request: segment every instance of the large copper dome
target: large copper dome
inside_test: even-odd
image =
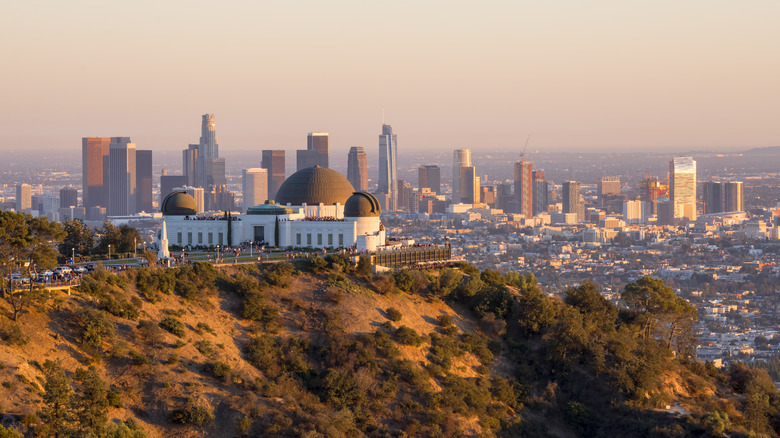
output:
[[[186,192],[184,191],[178,191],[168,194],[162,203],[161,210],[162,214],[168,216],[192,216],[196,215],[197,204],[195,198]]]
[[[277,204],[286,205],[286,204],[297,205],[305,204],[310,205],[322,204],[329,205],[337,203],[344,205],[355,190],[351,183],[337,171],[317,166],[301,169],[286,179],[277,192],[275,200]]]

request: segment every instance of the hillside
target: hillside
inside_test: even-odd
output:
[[[619,311],[600,297],[594,284],[586,284],[568,294],[565,302],[543,296],[531,276],[478,272],[469,266],[435,271],[407,271],[371,276],[337,258],[317,259],[311,262],[245,265],[216,269],[206,264],[166,270],[151,268],[112,274],[99,270],[85,278],[79,292],[31,297],[31,307],[15,323],[8,318],[0,323],[0,371],[2,424],[19,430],[26,436],[150,436],[597,436],[740,436],[752,430],[773,436],[778,396],[765,372],[739,367],[726,373],[685,358],[686,331],[663,332],[673,311],[658,315],[638,309]],[[678,309],[680,328],[685,320],[685,307]],[[4,313],[10,314],[9,302],[2,301]],[[640,283],[644,290],[663,286]]]

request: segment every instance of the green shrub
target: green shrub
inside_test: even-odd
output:
[[[131,350],[129,353],[130,359],[131,357],[131,362],[135,365],[146,365],[150,363],[150,361],[149,357],[142,353],[141,353]]]
[[[0,339],[5,342],[9,345],[15,345],[19,346],[24,345],[30,340],[27,336],[26,337],[20,327],[16,324],[13,324],[5,322],[0,328]]]
[[[211,367],[211,371],[214,376],[218,378],[223,378],[227,376],[231,373],[231,368],[229,364],[219,361],[215,361]]]
[[[101,347],[104,340],[113,338],[115,331],[115,326],[113,322],[106,317],[104,312],[99,311],[92,309],[85,309],[78,313],[82,327],[80,333],[80,337],[83,344],[89,348],[97,350]]]
[[[199,341],[194,344],[196,349],[202,354],[206,356],[212,355],[213,349],[211,342],[207,340],[202,340],[200,341]]]
[[[185,327],[183,323],[177,319],[173,317],[166,317],[159,322],[159,326],[164,330],[180,338],[185,338]]]
[[[211,328],[208,324],[201,322],[197,323],[197,324],[195,328],[198,333],[207,332],[213,334],[211,335],[216,335],[216,333],[213,328]]]
[[[451,317],[448,315],[444,314],[437,316],[437,321],[439,325],[443,328],[446,328],[453,325],[453,321]]]
[[[168,418],[170,422],[178,424],[191,424],[199,426],[204,426],[212,422],[215,418],[211,408],[201,405],[195,405],[190,403],[185,407],[172,411]]]
[[[387,318],[391,321],[396,322],[400,321],[402,318],[402,314],[397,308],[391,307],[387,309],[386,310]]]
[[[396,341],[400,343],[405,345],[420,346],[422,343],[422,339],[420,335],[413,329],[409,327],[405,326],[400,326],[396,331],[394,335]]]

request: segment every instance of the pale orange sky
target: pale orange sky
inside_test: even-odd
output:
[[[291,150],[304,147],[307,131],[330,132],[332,150],[338,152],[358,144],[373,153],[381,127],[381,111],[399,136],[399,153],[468,147],[484,151],[518,149],[531,134],[531,150],[717,150],[780,145],[780,25],[780,1],[755,1],[405,1],[135,1],[131,2],[28,0],[5,4],[0,19],[0,99],[0,150],[36,147],[78,150],[83,136],[129,136],[142,148],[174,151],[198,140],[201,113],[216,113],[220,149],[281,148]]]

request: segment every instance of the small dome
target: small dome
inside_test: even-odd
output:
[[[162,203],[161,208],[162,214],[166,216],[193,216],[197,214],[197,206],[195,198],[185,191],[178,191],[168,194]]]
[[[275,204],[275,201],[271,200],[267,200],[264,204],[260,204],[247,209],[247,215],[283,215],[292,214],[292,210],[288,207]]]
[[[378,217],[381,212],[381,208],[378,199],[372,194],[364,192],[354,192],[348,199],[345,204],[344,213],[344,217]]]
[[[305,168],[298,171],[285,180],[278,190],[275,200],[277,204],[284,205],[288,204],[295,205],[314,205],[322,203],[328,205],[339,203],[343,205],[354,191],[352,184],[342,175],[334,170],[317,166]]]

